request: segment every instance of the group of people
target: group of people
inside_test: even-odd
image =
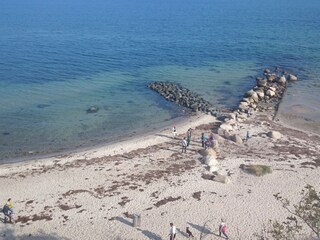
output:
[[[204,133],[201,134],[201,139],[202,147],[206,149],[214,146],[215,142],[215,140],[212,134],[207,138]],[[187,147],[191,146],[190,145],[191,140],[192,136],[192,130],[190,127],[187,132],[187,133],[185,138],[184,136],[181,142],[182,148],[182,153],[186,153]],[[176,138],[177,134],[177,130],[175,125],[172,129],[173,137]]]
[[[11,200],[11,199],[10,197],[4,206],[2,210],[3,213],[5,217],[4,216],[4,220],[5,224],[7,221],[7,217],[9,223],[13,223],[13,206]]]
[[[221,237],[222,233],[226,239],[229,240],[229,238],[226,232],[227,232],[227,228],[225,223],[223,219],[221,219],[221,222],[219,226],[219,236]],[[169,234],[170,240],[174,240],[176,239],[176,235],[177,231],[175,225],[174,227],[173,223],[170,223],[170,229]],[[186,232],[188,236],[188,238],[193,237],[194,237],[193,233],[190,231],[189,227],[186,227]]]

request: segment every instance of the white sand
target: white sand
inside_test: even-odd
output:
[[[284,220],[287,213],[281,208],[281,204],[274,199],[273,194],[280,192],[284,196],[294,201],[298,199],[298,193],[308,183],[320,190],[319,171],[314,165],[301,165],[301,163],[318,161],[319,157],[319,137],[293,130],[272,122],[264,114],[239,125],[239,133],[243,138],[248,128],[254,135],[246,144],[238,145],[228,140],[221,141],[218,155],[222,174],[230,173],[231,183],[223,184],[201,177],[210,174],[200,160],[201,156],[198,152],[201,148],[200,138],[201,132],[210,133],[209,126],[194,131],[191,145],[186,154],[181,154],[180,141],[187,129],[217,121],[213,117],[206,115],[199,115],[177,124],[179,139],[172,139],[171,126],[158,133],[129,140],[88,151],[29,162],[0,166],[0,201],[4,204],[7,198],[11,197],[14,205],[16,224],[0,224],[0,238],[6,239],[168,239],[169,223],[173,222],[181,232],[188,226],[198,240],[202,231],[205,235],[204,239],[222,239],[216,236],[221,216],[225,219],[231,239],[255,239],[251,236],[260,229],[270,219]],[[272,166],[273,172],[260,178],[242,171],[239,167],[242,163],[258,163]],[[142,224],[140,228],[132,228],[132,219],[127,216],[135,213],[141,214]],[[284,136],[278,140],[272,140],[265,135],[271,128],[280,131]],[[187,239],[182,233],[178,233],[177,239]]]

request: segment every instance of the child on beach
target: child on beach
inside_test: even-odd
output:
[[[5,221],[7,216],[9,219],[9,223],[12,223],[13,221],[13,207],[11,202],[11,198],[10,197],[5,205],[4,204],[3,210],[2,210],[5,216]]]
[[[229,240],[229,238],[226,233],[227,227],[226,229],[226,224],[225,224],[223,219],[221,219],[221,222],[219,228],[219,235],[221,238],[221,233],[225,236],[227,240]]]
[[[177,126],[173,126],[172,131],[173,137],[175,138],[177,134],[176,127]]]

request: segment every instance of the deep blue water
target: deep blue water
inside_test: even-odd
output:
[[[10,158],[50,153],[114,140],[132,133],[145,131],[171,124],[175,118],[184,114],[180,108],[167,103],[146,88],[148,82],[159,80],[178,82],[198,92],[219,107],[234,106],[247,88],[254,84],[252,77],[266,66],[280,66],[290,69],[301,77],[302,82],[299,86],[299,92],[308,95],[319,92],[320,52],[320,0],[271,0],[267,1],[241,0],[160,0],[75,1],[67,0],[5,0],[0,3],[0,162],[6,162]],[[95,114],[87,114],[86,109],[93,105],[98,106],[100,110]],[[320,97],[316,96],[311,102],[319,102]]]

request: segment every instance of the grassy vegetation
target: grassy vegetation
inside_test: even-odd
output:
[[[262,176],[264,175],[272,172],[272,170],[270,166],[254,164],[250,165],[246,165],[242,164],[240,167],[244,170],[248,172],[257,176]]]

